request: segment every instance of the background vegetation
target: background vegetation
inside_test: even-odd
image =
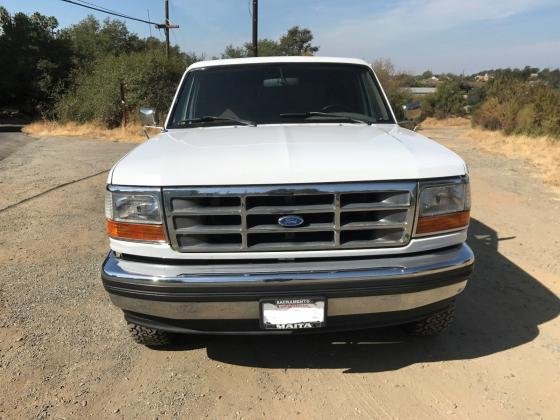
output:
[[[91,15],[74,26],[59,30],[55,17],[46,17],[36,13],[29,16],[19,12],[11,17],[5,9],[0,8],[0,55],[12,59],[0,61],[0,107],[14,108],[29,114],[62,121],[98,122],[112,128],[121,122],[123,108],[120,95],[120,85],[124,85],[127,113],[133,115],[139,106],[149,104],[163,111],[167,109],[180,77],[189,64],[199,59],[195,55],[181,52],[177,46],[172,48],[169,61],[165,57],[163,43],[155,38],[139,38],[136,34],[130,33],[123,22],[108,19],[101,23]]]
[[[203,58],[195,54],[182,52],[177,46],[172,47],[169,60],[165,56],[163,43],[154,37],[142,38],[129,31],[123,22],[108,19],[101,22],[91,16],[68,28],[59,29],[57,19],[36,13],[29,15],[18,13],[11,15],[0,6],[0,56],[8,59],[0,60],[0,110],[12,109],[37,117],[64,122],[93,122],[111,128],[121,124],[123,113],[119,87],[124,86],[126,100],[124,109],[129,116],[134,116],[139,107],[145,105],[155,106],[162,113],[166,112],[181,75],[189,64]],[[417,76],[397,71],[389,59],[380,59],[371,64],[385,89],[399,120],[406,118],[403,106],[420,108],[415,118],[419,121],[427,117],[441,118],[471,115],[473,124],[490,130],[501,130],[507,134],[548,135],[560,139],[560,70],[531,68],[486,70],[473,75],[433,74],[429,69]],[[259,39],[259,56],[285,55],[314,55],[320,48],[313,43],[313,33],[308,29],[294,26],[277,40]],[[247,43],[241,46],[227,45],[220,58],[248,57],[252,55],[251,45]],[[409,87],[436,87],[435,93],[425,96],[414,96]]]
[[[510,74],[500,74],[486,85],[481,94],[481,100],[473,112],[473,123],[489,130],[502,130],[507,134],[548,135],[560,139],[560,89],[541,82],[532,83]]]
[[[313,35],[309,29],[302,28],[295,26],[288,30],[286,34],[280,37],[278,41],[267,39],[262,39],[258,41],[258,51],[260,56],[293,56],[312,55],[318,51],[319,47],[312,45]],[[221,58],[236,58],[249,57],[253,55],[252,47],[252,43],[246,43],[241,47],[236,47],[231,44],[227,46],[221,56]]]
[[[461,116],[471,116],[473,125],[490,130],[499,130],[507,134],[523,134],[531,136],[549,136],[554,139],[560,139],[560,70],[541,69],[529,67],[522,69],[504,69],[490,70],[467,76],[449,74],[435,75],[429,70],[418,76],[395,73],[389,60],[378,60],[373,66],[392,100],[396,113],[402,114],[401,105],[420,101],[421,112],[417,118],[418,122],[428,117],[434,117],[440,119]],[[434,93],[425,96],[414,98],[405,87],[420,87],[431,86],[436,88]]]

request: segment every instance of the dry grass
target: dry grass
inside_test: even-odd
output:
[[[557,188],[560,187],[560,141],[547,137],[531,137],[524,135],[506,135],[501,132],[489,131],[475,128],[468,131],[464,136],[473,141],[476,147],[494,153],[499,153],[508,156],[521,158],[525,159],[538,168],[543,179],[549,184]]]
[[[545,136],[537,137],[532,137],[524,135],[507,135],[499,131],[490,131],[477,128],[472,128],[470,119],[458,117],[443,119],[428,118],[422,122],[420,128],[429,129],[436,128],[463,128],[468,129],[460,135],[472,141],[474,146],[478,149],[508,157],[522,158],[537,167],[539,176],[556,190],[560,191],[560,140]]]
[[[444,119],[438,119],[430,117],[422,121],[420,125],[421,128],[437,128],[458,127],[462,127],[466,128],[471,127],[471,123],[470,119],[462,117],[452,117]]]
[[[113,141],[137,143],[143,142],[146,138],[142,130],[142,126],[137,124],[133,124],[123,128],[108,129],[100,125],[91,123],[82,124],[72,123],[61,123],[49,121],[37,121],[24,126],[22,131],[27,134],[35,137],[72,136],[102,139]]]

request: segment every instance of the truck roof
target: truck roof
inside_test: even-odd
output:
[[[188,70],[207,67],[251,64],[278,63],[325,63],[348,64],[353,64],[369,66],[369,64],[364,60],[352,58],[330,57],[304,56],[276,56],[272,57],[256,57],[242,58],[224,59],[203,61],[197,62],[188,67]]]

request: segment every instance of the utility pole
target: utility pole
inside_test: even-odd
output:
[[[252,5],[252,40],[253,56],[256,57],[258,56],[258,0],[253,0]]]
[[[158,24],[155,26],[159,29],[164,29],[165,33],[166,43],[166,54],[167,58],[169,58],[170,48],[170,39],[169,34],[170,34],[169,30],[171,29],[178,28],[180,27],[177,25],[170,24],[169,17],[169,0],[164,0],[165,20],[166,21],[162,24]]]

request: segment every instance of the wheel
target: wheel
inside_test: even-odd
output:
[[[421,320],[405,325],[404,328],[409,334],[421,336],[431,336],[439,334],[445,330],[453,323],[455,316],[455,304],[453,301],[448,307]]]
[[[165,331],[150,328],[132,323],[128,322],[128,328],[130,333],[135,342],[147,346],[163,346],[171,344],[171,337],[169,333]]]

